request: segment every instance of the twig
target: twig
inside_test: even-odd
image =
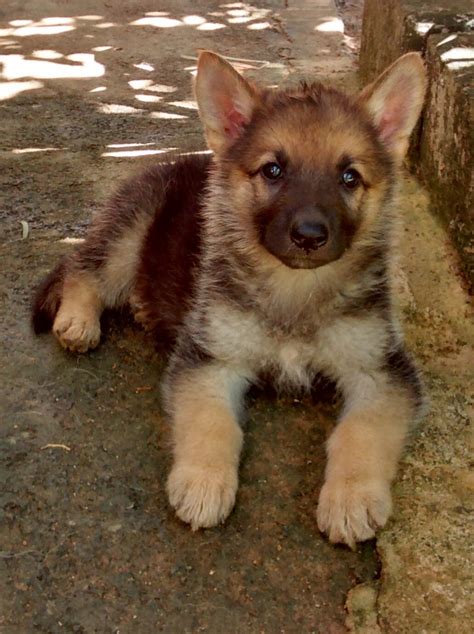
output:
[[[66,450],[68,453],[69,451],[70,453],[71,449],[69,446],[62,444],[49,443],[41,447],[41,451],[42,450],[50,448],[58,448]]]

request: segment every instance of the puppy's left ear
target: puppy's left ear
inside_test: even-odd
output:
[[[370,113],[381,140],[391,153],[397,162],[401,162],[406,153],[410,135],[419,117],[423,104],[427,83],[425,67],[421,57],[418,53],[408,53],[401,57],[388,68],[376,81],[365,88],[360,95],[358,100]]]
[[[200,115],[209,147],[218,155],[222,152],[239,137],[250,120],[258,100],[258,94],[255,88],[250,84],[228,63],[220,56],[209,51],[202,51],[199,56],[195,90]]]

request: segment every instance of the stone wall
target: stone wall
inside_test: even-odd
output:
[[[433,210],[445,224],[459,251],[462,265],[469,281],[474,285],[474,184],[473,180],[474,166],[473,152],[474,142],[474,6],[471,0],[365,0],[360,58],[360,72],[364,82],[371,80],[401,55],[409,51],[419,51],[424,55],[430,80],[426,103],[421,122],[413,136],[409,157],[411,165],[430,190]]]

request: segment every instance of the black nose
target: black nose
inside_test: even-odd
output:
[[[318,223],[305,220],[307,221],[297,222],[291,227],[290,236],[293,243],[298,247],[306,251],[317,250],[326,244],[328,239],[328,230],[327,226],[319,222]]]

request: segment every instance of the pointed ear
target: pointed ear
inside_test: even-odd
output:
[[[201,120],[203,124],[208,145],[214,153],[220,154],[240,135],[250,120],[258,100],[258,93],[232,66],[219,56],[212,52],[202,51],[199,56],[195,90]]]
[[[401,57],[388,68],[376,81],[365,88],[359,96],[359,102],[368,109],[379,134],[380,139],[389,150],[397,162],[401,162],[407,150],[410,135],[419,117],[423,104],[427,82],[425,69],[421,56],[417,53],[408,53]]]

